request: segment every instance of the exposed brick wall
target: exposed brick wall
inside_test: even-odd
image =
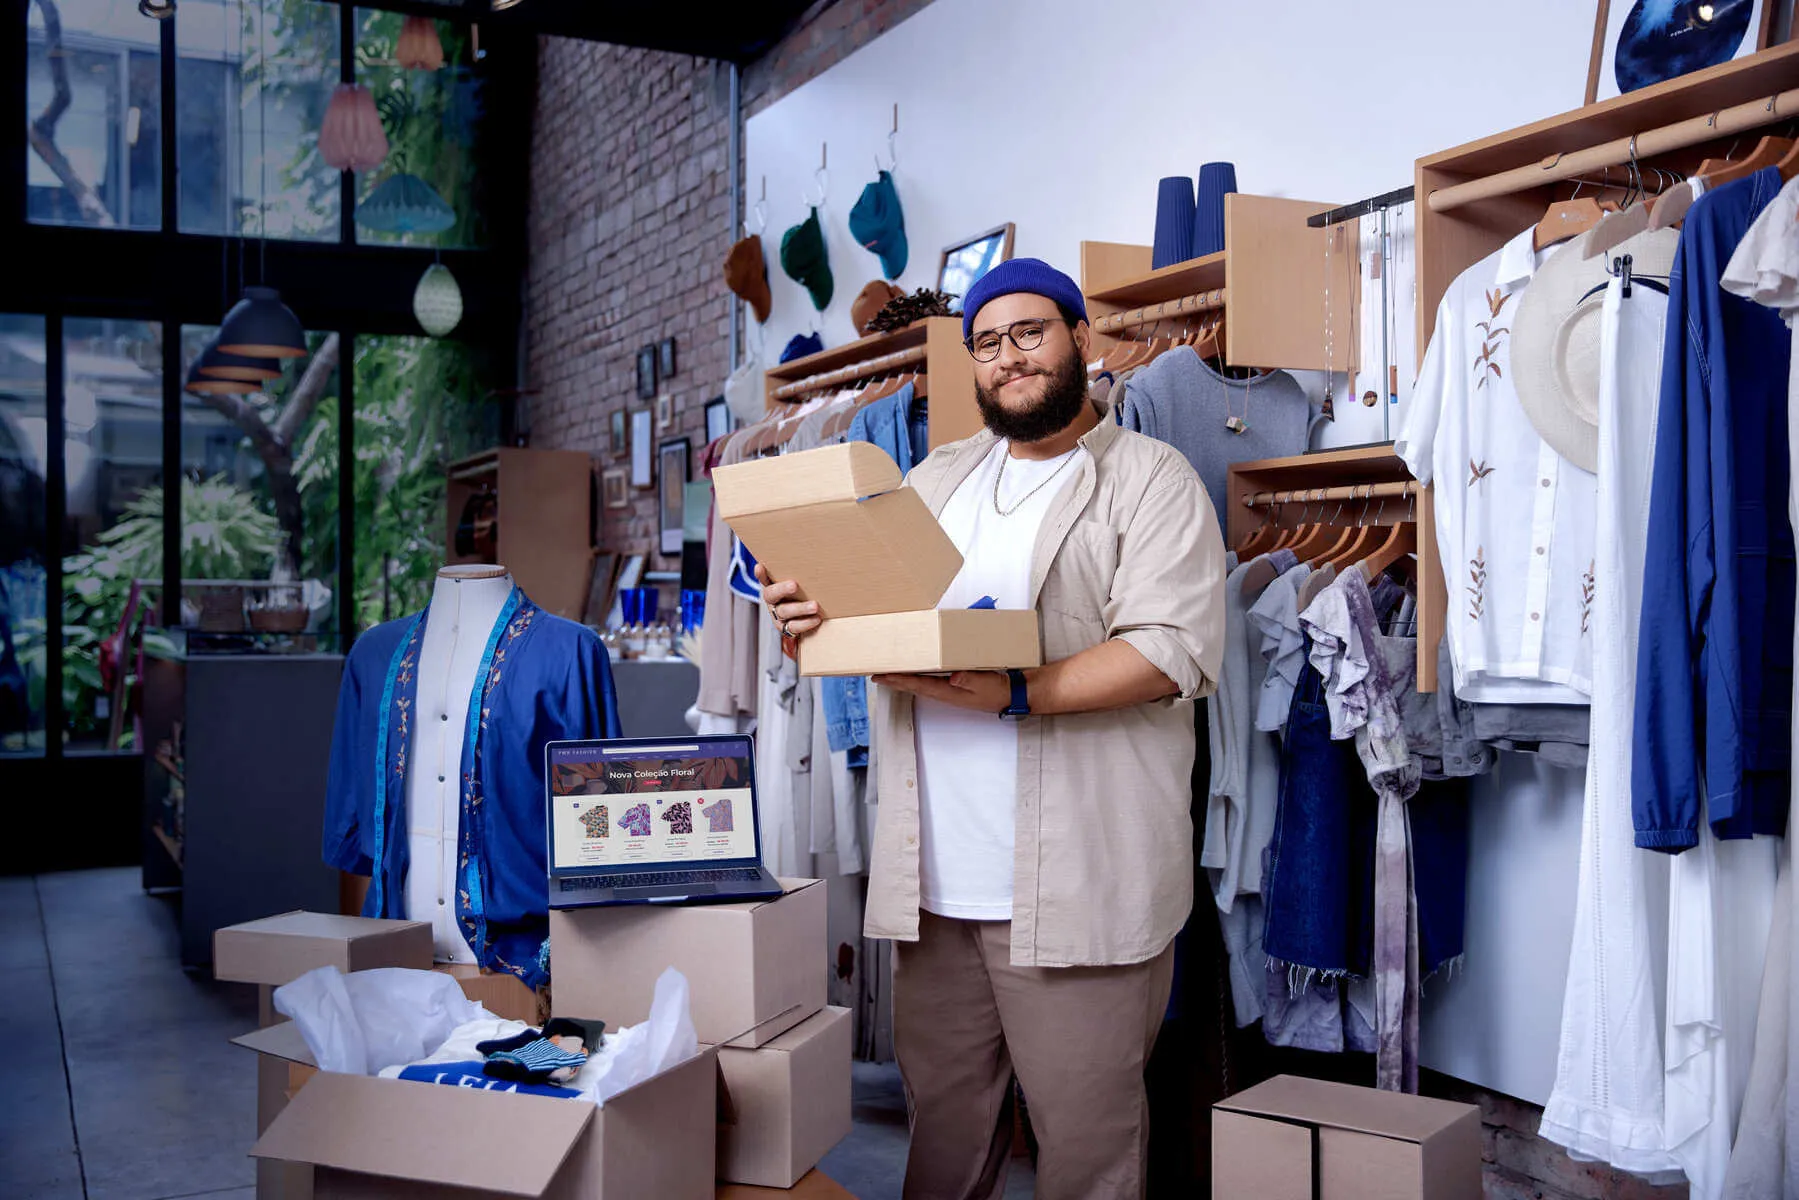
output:
[[[673,399],[674,421],[655,438],[687,436],[693,444],[696,471],[704,440],[704,403],[719,394],[728,371],[730,300],[720,269],[733,238],[728,186],[729,68],[706,59],[548,37],[539,46],[538,93],[531,148],[526,370],[530,445],[589,450],[600,470],[629,467],[629,455],[609,451],[611,414],[646,407],[636,396],[635,357],[640,346],[674,335],[678,342],[678,372],[663,388]],[[743,72],[745,116],[790,91],[926,5],[930,0],[821,0],[774,50]],[[654,552],[658,539],[657,492],[631,490],[626,510],[601,509],[601,545],[625,553]],[[652,559],[652,567],[672,568],[671,559]]]
[[[1426,1073],[1420,1088],[1426,1094],[1476,1105],[1481,1109],[1483,1149],[1483,1188],[1485,1200],[1686,1200],[1689,1191],[1685,1185],[1654,1187],[1639,1177],[1599,1164],[1582,1164],[1571,1159],[1563,1148],[1537,1135],[1543,1109],[1531,1104],[1434,1073]]]

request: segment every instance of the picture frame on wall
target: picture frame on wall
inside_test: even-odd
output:
[[[627,507],[628,501],[628,474],[626,468],[609,468],[601,474],[603,504],[606,509],[615,510]]]
[[[661,554],[678,556],[681,552],[684,535],[685,490],[690,477],[691,461],[691,442],[686,436],[662,441],[658,448],[658,468],[659,472],[658,505]]]
[[[661,340],[657,345],[658,353],[658,379],[665,379],[674,376],[677,372],[677,349],[675,337],[671,336]]]
[[[610,439],[609,450],[613,455],[623,454],[628,450],[629,441],[628,418],[624,408],[612,412],[610,420]]]
[[[673,397],[667,393],[662,393],[656,397],[655,405],[656,419],[656,426],[659,431],[668,429],[673,423],[674,417]]]
[[[653,467],[654,439],[651,409],[645,408],[631,412],[631,433],[630,486],[641,489],[653,486]]]
[[[1598,0],[1594,26],[1585,99],[1589,105],[1757,52],[1771,43],[1780,9],[1790,9],[1792,0],[1718,0],[1716,4],[1694,5],[1663,0]],[[1703,24],[1701,14],[1711,14]]]
[[[705,420],[706,440],[708,444],[732,432],[732,416],[727,402],[722,395],[708,402],[704,408]]]
[[[651,343],[638,349],[636,362],[637,395],[639,399],[648,400],[655,398],[658,384],[657,373],[658,358],[656,346]]]
[[[609,551],[597,551],[594,556],[587,599],[584,608],[583,623],[593,627],[603,627],[613,602],[615,582],[620,564],[620,555]]]
[[[953,294],[952,311],[961,312],[961,299],[975,283],[998,263],[1009,260],[1013,254],[1015,223],[1008,222],[945,247],[941,253],[937,285],[937,290]]]

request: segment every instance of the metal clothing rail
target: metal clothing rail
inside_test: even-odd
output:
[[[865,360],[836,370],[813,376],[779,387],[772,393],[775,400],[786,400],[836,385],[877,374],[896,367],[926,362],[927,346],[918,346]]]
[[[1754,100],[1579,150],[1559,153],[1536,163],[1433,191],[1426,200],[1431,211],[1442,213],[1492,198],[1515,194],[1586,173],[1661,155],[1764,126],[1799,112],[1799,89],[1790,89],[1763,99]]]
[[[1092,322],[1092,329],[1099,333],[1113,333],[1129,327],[1190,314],[1225,309],[1227,302],[1227,289],[1219,288],[1099,318]]]
[[[1289,504],[1313,503],[1331,501],[1369,500],[1415,496],[1419,494],[1422,486],[1414,480],[1243,494],[1242,501],[1247,507],[1264,507]]]
[[[1390,192],[1308,217],[1307,225],[1312,228],[1323,228],[1377,213],[1414,200],[1415,190],[1411,185]]]

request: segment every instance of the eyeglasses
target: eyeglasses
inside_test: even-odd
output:
[[[1001,351],[1003,341],[1009,339],[1019,351],[1026,352],[1036,349],[1042,344],[1046,328],[1053,323],[1066,323],[1066,318],[1025,318],[1002,327],[977,332],[963,343],[976,362],[984,363],[993,361]]]

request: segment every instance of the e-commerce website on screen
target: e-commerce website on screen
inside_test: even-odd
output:
[[[714,861],[755,857],[755,844],[748,758],[732,748],[674,744],[606,755],[594,749],[551,750],[551,809],[554,826],[555,868],[611,868],[632,865]]]

